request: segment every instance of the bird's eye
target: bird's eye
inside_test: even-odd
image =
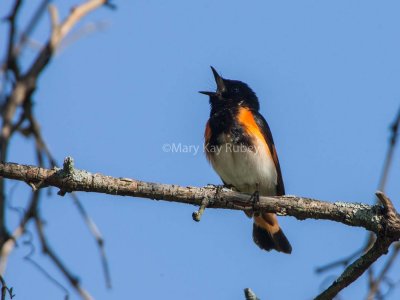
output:
[[[234,91],[232,92],[236,94],[239,93],[239,88],[235,87],[235,89],[234,87],[232,91]]]

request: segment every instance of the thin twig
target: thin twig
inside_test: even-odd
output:
[[[20,34],[20,37],[18,42],[15,47],[14,52],[15,50],[15,55],[20,55],[23,50],[24,47],[26,42],[35,29],[42,17],[45,12],[50,0],[41,0],[43,1],[39,4],[32,17],[26,26],[24,31]]]
[[[364,272],[367,269],[381,256],[387,253],[389,247],[392,241],[382,238],[377,239],[372,248],[358,259],[346,268],[342,275],[327,289],[315,298],[315,300],[330,300],[334,298],[340,291],[349,285],[361,276]]]
[[[93,299],[91,295],[81,286],[79,281],[77,277],[73,276],[67,268],[62,262],[50,246],[44,233],[43,227],[43,223],[38,215],[36,215],[35,220],[36,228],[42,248],[43,252],[51,259],[56,266],[66,278],[68,281],[74,288],[84,300],[89,300]]]
[[[35,138],[36,146],[38,150],[39,151],[44,153],[48,160],[51,168],[56,167],[57,164],[55,159],[51,153],[49,149],[42,136],[39,123],[37,121],[32,112],[32,101],[30,98],[29,100],[25,105],[25,114],[30,123],[30,132]]]
[[[75,193],[70,193],[71,196],[81,216],[85,222],[91,233],[95,239],[100,253],[100,257],[106,284],[107,287],[110,288],[112,287],[111,278],[108,261],[105,251],[104,240],[101,233],[96,224],[86,211],[79,199]]]
[[[385,157],[384,164],[381,176],[378,187],[378,190],[383,191],[385,191],[386,186],[388,178],[392,164],[394,151],[397,144],[398,138],[398,134],[400,123],[400,107],[399,109],[395,119],[392,123],[390,127],[391,129],[391,135],[389,141],[389,146]]]
[[[370,288],[367,298],[369,300],[373,300],[379,289],[380,285],[384,280],[386,275],[389,271],[393,265],[400,251],[400,248],[398,242],[393,248],[393,250],[391,254],[387,260],[383,268],[380,273],[374,281],[373,279],[373,284]]]
[[[20,78],[17,58],[14,53],[14,46],[16,34],[16,19],[23,0],[16,0],[8,18],[10,29],[9,28],[7,51],[4,70],[7,79],[9,70],[13,72],[16,79]],[[3,119],[3,122],[0,134],[0,161],[6,161],[7,157],[7,152],[12,124],[12,118],[15,113],[9,114],[11,113],[4,108],[10,107],[12,99],[8,98],[1,111]],[[5,211],[6,204],[5,185],[4,179],[0,177],[0,247],[2,247],[4,243],[8,238],[9,235],[6,228]]]
[[[12,234],[10,238],[6,241],[1,249],[0,256],[0,274],[4,274],[5,272],[9,255],[16,245],[17,241],[25,232],[29,221],[35,216],[39,202],[40,190],[37,190],[32,193],[31,198],[29,202],[28,208],[26,209],[24,214],[19,224]],[[42,159],[40,154],[37,155],[40,162]]]
[[[0,133],[0,161],[6,161],[10,140],[14,133],[25,133],[29,136],[33,136],[35,140],[36,152],[38,165],[44,167],[44,158],[48,159],[50,167],[55,167],[56,162],[42,136],[39,124],[32,112],[32,96],[36,88],[36,83],[42,70],[48,65],[53,56],[54,51],[77,23],[90,12],[103,5],[111,7],[107,0],[91,0],[83,2],[72,9],[69,15],[61,22],[58,17],[58,12],[54,6],[50,6],[52,25],[51,36],[32,63],[23,69],[28,70],[21,73],[17,62],[26,42],[41,18],[49,1],[43,0],[37,8],[22,34],[17,38],[17,17],[24,0],[16,0],[7,19],[10,25],[6,55],[4,62],[1,67],[5,84],[2,84],[1,99],[5,99],[1,106],[2,122]],[[41,241],[46,242],[39,220],[37,209],[39,190],[43,182],[29,183],[35,191],[23,215],[19,225],[15,229],[11,237],[7,232],[5,226],[5,214],[6,200],[4,180],[1,176],[0,181],[0,273],[4,272],[9,254],[15,246],[17,241],[26,231],[26,226],[31,219],[36,218],[38,231],[43,233]],[[110,285],[110,279],[106,257],[104,251],[103,240],[97,229],[96,237],[102,257],[103,266],[108,285]],[[44,249],[48,250],[47,253],[62,271],[62,264],[53,251],[44,244]],[[21,112],[19,119],[15,122],[15,115],[20,108]],[[94,232],[95,223],[90,219],[91,231]],[[83,297],[90,298],[84,291],[80,291]],[[25,121],[29,122],[28,128],[23,128]],[[48,273],[47,275],[50,279],[54,280]]]
[[[400,107],[396,116],[390,127],[391,129],[391,135],[389,141],[389,146],[387,152],[385,156],[384,162],[378,186],[378,190],[384,192],[387,184],[388,178],[392,164],[394,151],[398,141],[398,133],[400,125]],[[338,266],[343,266],[345,267],[349,265],[353,259],[355,259],[359,254],[367,252],[371,248],[374,243],[376,239],[375,234],[370,232],[365,243],[363,247],[356,251],[352,254],[346,257],[323,266],[316,269],[316,273],[321,273],[329,270]],[[375,293],[379,292],[379,285],[376,284],[374,277],[374,270],[372,266],[368,269],[368,279],[370,291],[373,287]],[[377,280],[381,277],[385,277],[385,274],[380,274]]]
[[[65,287],[50,274],[47,270],[34,260],[30,257],[26,257],[25,259],[30,263],[40,272],[51,282],[56,286],[63,291],[65,295],[64,298],[66,300],[70,299],[69,298],[69,292],[67,288]]]
[[[319,300],[332,299],[343,289],[359,278],[379,257],[387,253],[390,246],[393,242],[399,240],[398,236],[393,237],[387,229],[388,228],[394,226],[400,226],[400,218],[395,209],[391,200],[382,192],[378,191],[376,194],[381,201],[384,207],[384,230],[380,233],[378,235],[372,247],[363,255],[353,263],[347,267],[340,277],[327,289],[314,299]]]
[[[9,295],[10,299],[13,299],[15,295],[13,292],[13,288],[8,288],[4,279],[0,274],[0,282],[2,286],[1,289],[1,300],[6,300],[7,293]]]
[[[15,73],[14,74],[17,79],[19,76],[19,71],[17,65],[17,56],[16,56],[14,51],[15,47],[16,31],[16,19],[17,17],[23,1],[21,0],[16,0],[14,4],[14,6],[10,14],[7,19],[8,19],[10,26],[9,32],[8,35],[8,41],[6,59],[6,60],[4,69],[6,73],[9,69],[10,70]]]
[[[318,273],[322,273],[337,267],[343,266],[344,267],[348,266],[352,261],[362,253],[363,253],[363,249],[359,249],[350,255],[346,257],[330,263],[319,267],[315,269],[315,272]]]
[[[33,259],[33,255],[35,254],[36,250],[36,249],[33,243],[33,239],[32,234],[30,231],[26,231],[26,233],[27,239],[23,241],[23,244],[28,247],[29,247],[29,251],[28,252],[24,257],[24,259],[30,263],[32,265],[44,276],[52,283],[64,292],[65,296],[64,299],[67,300],[69,299],[69,293],[67,288],[63,285],[55,278],[49,272]]]
[[[98,22],[88,23],[83,26],[77,30],[65,37],[61,43],[60,44],[57,50],[57,55],[64,51],[67,48],[79,40],[93,33],[100,31],[105,31],[106,28],[109,27],[109,23],[104,21],[100,21]]]
[[[384,192],[387,184],[388,178],[392,164],[394,151],[397,144],[398,138],[398,134],[400,123],[400,108],[399,108],[396,116],[390,127],[391,131],[391,135],[389,139],[389,146],[385,157],[382,171],[380,180],[378,186],[378,190]],[[370,290],[367,299],[372,299],[375,294],[379,293],[379,285],[377,285],[375,281],[374,269],[371,267],[368,271],[368,281]],[[365,248],[371,247],[373,241],[373,237],[370,233]],[[373,289],[374,293],[370,293]]]
[[[209,204],[209,199],[206,198],[202,200],[200,207],[198,210],[192,213],[192,217],[194,221],[198,222],[200,221],[203,214],[206,208]]]

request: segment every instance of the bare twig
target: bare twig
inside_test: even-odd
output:
[[[8,37],[8,42],[6,58],[5,66],[4,69],[6,73],[9,70],[13,72],[15,77],[18,78],[19,76],[19,70],[17,64],[17,56],[15,55],[14,48],[16,36],[16,19],[20,8],[23,1],[21,0],[16,0],[13,7],[11,12],[7,19],[8,19],[10,26]]]
[[[400,251],[399,243],[396,243],[393,248],[393,250],[391,254],[385,263],[385,264],[380,273],[375,280],[372,280],[372,286],[370,286],[367,298],[369,300],[373,300],[375,295],[377,294],[381,283],[384,281],[386,275],[389,271],[393,265]]]
[[[29,205],[20,223],[17,227],[13,232],[10,238],[6,241],[1,249],[0,256],[0,274],[4,274],[6,268],[8,257],[9,255],[16,245],[17,240],[25,233],[26,227],[28,223],[36,214],[39,201],[40,190],[36,190],[38,191],[33,192],[30,200]],[[39,156],[38,156],[41,161],[40,154]]]
[[[110,288],[112,287],[111,278],[107,257],[105,251],[104,244],[104,240],[101,233],[96,224],[86,211],[79,199],[75,193],[70,193],[71,196],[81,216],[84,220],[90,231],[96,241],[100,253],[100,257],[106,284],[107,287]]]
[[[81,4],[75,7],[70,14],[64,21],[63,23],[59,24],[58,11],[54,5],[49,5],[49,10],[52,22],[52,34],[49,46],[53,52],[58,46],[63,39],[70,31],[80,19],[81,19],[90,12],[98,8],[99,7],[108,3],[108,1],[104,0],[92,0]]]
[[[28,253],[24,256],[24,259],[30,263],[32,265],[51,282],[61,290],[64,292],[65,296],[65,300],[69,300],[69,293],[66,287],[65,287],[49,273],[49,272],[33,259],[33,255],[35,254],[36,250],[36,249],[33,243],[33,239],[32,234],[30,231],[26,231],[26,235],[28,238],[22,243],[26,246],[30,248],[29,249]]]
[[[385,157],[381,175],[378,186],[378,190],[383,192],[385,190],[393,160],[394,150],[398,140],[398,134],[400,123],[400,107],[396,116],[390,127],[391,129],[391,135],[389,141],[389,146]],[[338,266],[343,266],[345,267],[351,263],[359,254],[367,252],[371,248],[374,243],[376,239],[375,234],[370,232],[364,245],[360,249],[356,251],[352,254],[344,258],[338,260],[316,269],[316,273],[321,273],[331,269]],[[370,300],[375,294],[379,292],[379,285],[376,284],[375,280],[382,282],[379,278],[381,277],[385,277],[385,274],[380,274],[376,280],[375,278],[374,271],[372,265],[368,270],[368,278],[370,291],[367,299]],[[374,290],[374,293],[371,293],[372,289]],[[398,243],[395,244],[397,247]]]
[[[0,134],[0,161],[6,161],[9,140],[15,126],[12,123],[17,108],[23,105],[26,100],[30,99],[36,87],[36,83],[40,73],[48,64],[52,57],[53,52],[57,48],[59,44],[75,25],[76,23],[90,12],[105,4],[109,4],[107,0],[93,0],[87,1],[75,7],[60,25],[57,16],[56,8],[52,5],[50,10],[52,23],[53,26],[51,36],[48,42],[28,69],[24,74],[20,74],[17,67],[16,56],[14,55],[15,43],[15,20],[22,1],[17,0],[9,17],[10,23],[9,43],[8,47],[5,70],[11,69],[15,73],[16,81],[11,92],[2,108],[2,115],[3,121]],[[0,249],[8,239],[8,234],[5,225],[5,206],[4,179],[0,177]],[[41,146],[45,147],[44,142]]]
[[[66,300],[70,299],[69,298],[69,292],[67,288],[65,287],[58,281],[44,268],[38,263],[30,257],[25,257],[26,260],[30,263],[41,273],[51,282],[56,286],[63,291],[65,295],[64,298]]]
[[[347,267],[343,273],[331,286],[318,296],[315,298],[319,300],[328,299],[333,299],[341,290],[349,285],[359,277],[381,256],[387,253],[390,246],[393,242],[399,239],[399,237],[393,237],[387,230],[388,227],[396,226],[394,227],[400,226],[400,218],[395,209],[390,199],[382,192],[378,191],[376,194],[383,204],[384,208],[384,216],[383,220],[384,224],[384,230],[380,233],[378,233],[378,237],[371,248],[362,256],[353,263]]]
[[[35,221],[37,232],[39,237],[43,252],[49,257],[70,283],[83,299],[88,300],[93,299],[91,295],[84,289],[82,287],[77,277],[73,276],[67,268],[62,262],[50,246],[44,233],[43,227],[43,223],[38,215],[35,216]]]
[[[55,159],[51,153],[49,149],[42,136],[39,123],[37,121],[32,112],[32,103],[31,99],[27,99],[30,100],[26,102],[25,107],[25,113],[26,117],[30,124],[29,129],[29,133],[33,135],[35,139],[37,151],[38,151],[44,154],[47,158],[50,164],[51,169],[57,165],[57,164]]]
[[[104,21],[100,21],[98,22],[94,22],[85,24],[85,25],[67,36],[60,44],[57,51],[57,54],[64,51],[67,48],[79,40],[95,32],[102,31],[104,31],[108,26],[109,28],[109,23]]]
[[[394,151],[398,140],[398,132],[400,124],[400,107],[394,121],[392,122],[391,127],[391,136],[389,142],[389,147],[387,151],[387,153],[385,157],[384,164],[381,177],[379,182],[378,189],[379,190],[381,191],[385,191],[386,186],[389,173],[390,173],[390,169],[392,164]]]
[[[32,17],[26,26],[24,31],[20,34],[20,37],[18,42],[15,47],[14,52],[15,50],[15,55],[20,55],[24,47],[26,42],[29,38],[29,37],[35,29],[43,15],[46,10],[48,4],[49,4],[50,0],[41,0],[43,1],[39,4]]]
[[[7,52],[5,62],[4,70],[6,78],[8,78],[8,71],[13,72],[16,80],[20,77],[17,59],[14,52],[14,46],[16,34],[16,19],[23,0],[16,0],[11,12],[7,19],[8,19],[10,28],[9,30],[8,39]],[[9,131],[11,131],[12,117],[6,109],[10,103],[10,99],[7,100],[2,108],[3,125],[0,134],[0,161],[5,161],[7,157],[7,150],[9,142]],[[6,228],[5,221],[5,212],[6,200],[4,179],[0,177],[0,248],[7,239],[9,235]]]
[[[4,279],[0,274],[0,282],[2,286],[1,289],[1,300],[6,300],[7,292],[11,300],[15,295],[13,293],[13,288],[8,288]]]
[[[391,131],[391,135],[389,141],[389,145],[384,161],[384,163],[378,187],[378,190],[384,192],[387,184],[388,178],[392,164],[394,151],[398,140],[398,133],[400,122],[400,107],[396,116],[390,127]],[[368,298],[372,299],[375,294],[379,293],[379,285],[376,284],[374,276],[374,269],[371,267],[368,271],[368,277],[369,285],[370,289]],[[374,237],[370,233],[365,247],[365,250],[372,245]],[[371,292],[373,289],[374,293]]]
[[[322,273],[334,268],[342,266],[345,267],[349,265],[353,260],[364,252],[363,249],[359,249],[350,255],[346,257],[335,261],[317,268],[315,270],[316,273]]]
[[[389,247],[392,241],[382,238],[376,240],[372,248],[358,259],[346,268],[342,275],[327,289],[315,298],[315,300],[330,300],[334,298],[340,291],[349,285],[362,275],[379,257],[387,253]]]
[[[201,203],[200,207],[197,211],[193,212],[192,217],[194,221],[198,222],[200,221],[202,216],[204,212],[206,207],[207,207],[209,203],[209,199],[205,198]]]
[[[3,75],[4,83],[1,87],[1,98],[3,102],[1,107],[2,121],[0,132],[0,161],[6,161],[9,142],[13,134],[17,132],[27,136],[34,136],[38,165],[44,167],[44,158],[48,160],[50,167],[56,167],[56,162],[42,136],[39,124],[32,112],[32,96],[36,88],[36,83],[42,71],[49,63],[53,57],[54,52],[76,24],[89,13],[103,5],[113,9],[113,5],[106,0],[87,0],[74,7],[64,20],[60,21],[56,7],[50,4],[49,9],[52,27],[50,37],[31,64],[27,66],[25,73],[20,71],[18,60],[26,42],[46,10],[49,0],[42,0],[31,18],[22,34],[17,35],[17,16],[24,1],[16,0],[7,19],[10,25],[6,55],[0,71]],[[0,177],[0,274],[4,273],[9,254],[15,246],[17,241],[26,231],[26,227],[30,220],[35,219],[44,250],[69,280],[72,284],[72,276],[68,277],[67,272],[54,252],[49,248],[42,229],[37,207],[39,200],[39,192],[43,182],[28,183],[34,191],[27,208],[23,213],[20,223],[10,237],[5,226],[5,215],[6,199],[4,182],[6,178]],[[77,198],[74,201],[89,227],[97,242],[101,255],[107,285],[111,286],[109,271],[104,249],[104,242],[94,222],[90,219]],[[55,281],[45,270],[32,261],[35,266],[43,271],[46,276]],[[82,297],[89,299],[89,296],[83,289],[79,291]],[[15,115],[18,110],[22,112],[16,122]],[[76,289],[80,289],[79,283],[74,281]],[[21,127],[28,123],[26,128]]]

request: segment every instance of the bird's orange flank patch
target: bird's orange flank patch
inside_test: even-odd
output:
[[[209,140],[210,140],[212,132],[211,131],[210,125],[209,124],[209,120],[206,125],[204,136],[206,145]]]

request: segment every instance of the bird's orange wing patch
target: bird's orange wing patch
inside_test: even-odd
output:
[[[265,138],[261,130],[257,124],[255,120],[252,112],[247,108],[240,108],[238,116],[238,120],[239,122],[244,128],[247,134],[258,139],[260,141],[264,143],[268,143]],[[271,146],[267,144],[266,150],[268,155],[275,161],[275,159],[276,153],[275,155],[271,155],[271,149],[274,149],[274,147],[269,147]]]

